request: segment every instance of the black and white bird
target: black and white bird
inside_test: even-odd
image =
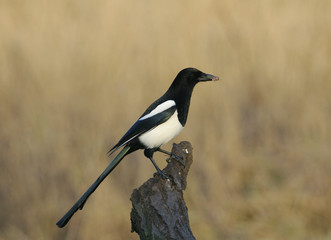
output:
[[[186,123],[189,109],[192,92],[196,84],[200,82],[213,81],[217,81],[219,77],[204,73],[194,68],[187,68],[180,71],[169,88],[164,95],[150,105],[147,109],[112,149],[107,153],[111,154],[122,147],[124,147],[98,178],[74,205],[57,223],[60,228],[64,227],[78,209],[82,209],[89,196],[93,193],[98,186],[119,163],[125,156],[139,149],[144,149],[144,155],[151,160],[158,173],[163,177],[167,177],[158,167],[153,158],[154,152],[159,151],[171,155],[171,153],[161,149],[160,147],[171,140],[181,132]]]

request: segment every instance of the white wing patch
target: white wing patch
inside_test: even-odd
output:
[[[147,114],[139,119],[140,120],[144,120],[149,118],[157,114],[170,108],[171,107],[176,105],[175,102],[176,101],[171,100],[167,100],[169,101],[166,101],[159,105],[153,110],[148,114]]]

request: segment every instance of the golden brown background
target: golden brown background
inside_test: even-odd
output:
[[[194,148],[194,159],[185,193],[192,230],[198,239],[331,239],[331,81],[331,2],[326,0],[310,1],[301,0],[229,1],[206,0],[134,1],[107,0],[92,1],[0,0],[0,239],[138,239],[137,235],[130,232],[131,191],[149,178],[155,171],[151,163],[139,151],[127,157],[90,198],[83,211],[77,213],[66,228],[58,229],[55,224],[98,176],[110,161],[105,153],[113,146],[150,103],[163,94],[181,68],[192,66],[206,72],[220,76],[221,81],[197,85],[193,94],[188,122],[184,131],[174,141],[189,140]],[[165,165],[165,155],[159,154],[155,157],[161,166]]]

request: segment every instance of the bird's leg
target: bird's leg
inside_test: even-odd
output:
[[[166,154],[170,156],[171,157],[172,157],[177,161],[183,166],[185,167],[185,163],[183,161],[183,157],[181,156],[179,156],[173,153],[174,152],[169,152],[160,148],[158,148],[155,150]]]
[[[155,151],[155,149],[145,149],[144,154],[146,157],[150,159],[154,166],[157,171],[157,175],[158,174],[164,179],[170,179],[170,176],[161,170],[156,163],[153,158],[153,155]]]

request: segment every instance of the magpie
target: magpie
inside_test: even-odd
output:
[[[83,207],[88,198],[108,175],[120,162],[125,156],[139,149],[144,149],[144,155],[151,160],[159,175],[162,177],[168,178],[166,174],[162,172],[153,159],[154,152],[158,151],[170,155],[171,153],[160,148],[163,145],[171,140],[181,132],[186,123],[189,109],[192,92],[196,84],[200,82],[213,81],[220,80],[217,76],[204,73],[194,68],[186,68],[179,72],[169,88],[161,97],[151,104],[141,116],[124,135],[114,147],[109,150],[108,154],[110,155],[119,149],[123,148],[92,185],[64,216],[57,222],[57,226],[61,228],[65,226],[78,209],[82,210]],[[180,161],[179,156],[173,156]]]

